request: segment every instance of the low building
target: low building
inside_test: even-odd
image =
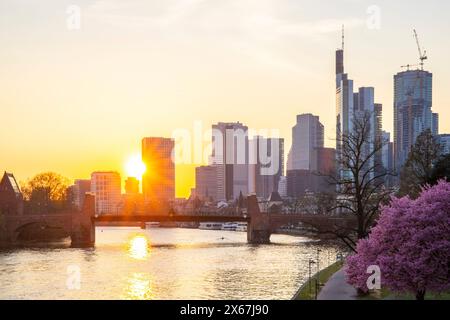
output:
[[[84,204],[85,196],[87,192],[88,194],[91,190],[91,180],[87,179],[76,179],[74,182],[73,188],[71,189],[73,198],[73,203],[75,207],[79,210],[81,210]]]
[[[218,191],[217,166],[201,166],[196,168],[195,173],[195,195],[201,199],[211,199],[214,201],[219,199]]]
[[[0,182],[0,215],[19,215],[23,214],[23,196],[19,186],[13,174],[5,172]]]
[[[100,172],[93,172],[91,175],[91,191],[95,196],[95,206],[96,214],[119,214],[121,209],[121,178],[119,173],[111,171],[106,171]]]
[[[132,195],[139,194],[139,186],[140,184],[138,179],[134,177],[128,177],[126,181],[125,179],[125,193],[128,195]]]
[[[445,154],[450,154],[450,134],[441,134],[439,135],[438,136],[438,141],[441,145],[442,149],[442,153]]]

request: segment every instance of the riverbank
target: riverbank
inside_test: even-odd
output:
[[[319,295],[322,288],[335,273],[342,269],[343,265],[343,261],[338,261],[333,264],[315,274],[303,284],[295,294],[291,300],[315,300],[318,295]]]

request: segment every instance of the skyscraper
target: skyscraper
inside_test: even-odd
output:
[[[216,200],[220,198],[220,195],[218,195],[218,191],[217,184],[218,186],[217,171],[217,167],[212,165],[207,166],[200,166],[195,169],[195,195],[201,198],[211,198],[212,200]]]
[[[441,146],[442,150],[441,149],[442,154],[450,154],[450,134],[441,134],[439,135],[437,140]]]
[[[142,178],[142,186],[144,198],[146,202],[153,201],[153,202],[170,201],[175,198],[175,165],[172,156],[174,148],[174,140],[169,138],[153,137],[149,137],[142,140],[142,160],[146,166],[146,171]]]
[[[362,124],[367,122],[368,128],[367,136],[365,138],[365,142],[362,149],[363,153],[360,159],[367,159],[366,165],[366,169],[369,173],[369,180],[380,174],[382,170],[382,151],[379,145],[382,140],[382,104],[375,103],[375,89],[372,87],[360,87],[357,93],[354,93],[354,104],[355,120]]]
[[[217,176],[218,200],[233,200],[238,198],[241,192],[244,196],[248,194],[249,155],[248,154],[248,127],[238,122],[234,123],[223,123],[221,122],[212,126],[212,141],[213,147],[211,160],[211,164],[217,167]]]
[[[344,73],[344,42],[341,49],[336,50],[336,154],[338,166],[341,163],[340,158],[342,154],[342,148],[343,142],[342,137],[349,134],[353,129],[354,104],[353,81],[349,79],[348,74]],[[340,176],[341,175],[345,174],[344,168],[337,167]]]
[[[393,161],[394,153],[393,142],[391,142],[390,133],[385,131],[382,131],[382,139],[383,143],[382,150],[382,164],[384,171],[388,173],[392,173],[394,170],[394,159]],[[392,186],[392,177],[391,175],[387,175],[386,177],[385,175],[385,185],[389,187]]]
[[[313,157],[314,157],[313,152],[315,148],[322,148],[324,145],[324,126],[319,122],[319,117],[311,114],[302,114],[297,116],[297,123],[292,129],[292,144],[289,156],[289,170],[312,170],[314,166]]]
[[[116,214],[120,213],[121,195],[121,178],[119,173],[111,171],[99,171],[91,173],[91,191],[95,196],[95,210],[96,214]]]
[[[422,70],[410,70],[398,73],[394,77],[394,155],[395,167],[398,173],[406,160],[410,150],[419,135],[427,129],[433,129],[432,125],[433,121],[432,110],[432,73]]]
[[[134,195],[139,194],[139,181],[137,178],[133,177],[128,177],[126,181],[125,182],[125,193],[128,195]]]
[[[439,114],[437,113],[432,113],[432,130],[431,128],[432,133],[434,136],[438,136],[439,134]]]
[[[256,136],[249,143],[250,152],[252,161],[249,165],[249,192],[254,193],[259,197],[264,199],[268,199],[272,192],[277,191],[280,179],[284,172],[284,139],[280,138],[265,138],[260,136]]]

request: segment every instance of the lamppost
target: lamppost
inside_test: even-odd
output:
[[[316,257],[317,265],[317,274],[319,274],[320,270],[320,265],[319,254],[322,250],[321,249],[317,249],[317,259]]]
[[[317,273],[315,287],[316,287],[315,294],[315,299],[317,299],[317,294],[319,290],[320,282],[320,257],[319,255],[322,250],[321,249],[317,249],[317,260],[316,258],[317,264]]]
[[[309,284],[309,295],[310,297],[312,293],[311,290],[311,265],[315,263],[315,261],[311,259],[309,259],[309,282],[308,280]]]

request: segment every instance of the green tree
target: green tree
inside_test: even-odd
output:
[[[413,198],[416,198],[420,193],[423,186],[431,182],[434,164],[437,162],[441,154],[442,149],[440,145],[432,134],[431,130],[427,129],[418,136],[408,156],[408,158],[400,173],[400,186],[399,195],[402,196],[408,195]]]
[[[67,188],[69,184],[69,180],[59,174],[52,172],[44,172],[36,175],[21,186],[24,198],[27,202],[28,209],[35,213],[45,213],[64,208],[67,196]]]
[[[441,156],[434,166],[430,177],[429,184],[433,185],[437,184],[438,180],[444,179],[450,182],[450,154],[446,154],[442,156]]]

